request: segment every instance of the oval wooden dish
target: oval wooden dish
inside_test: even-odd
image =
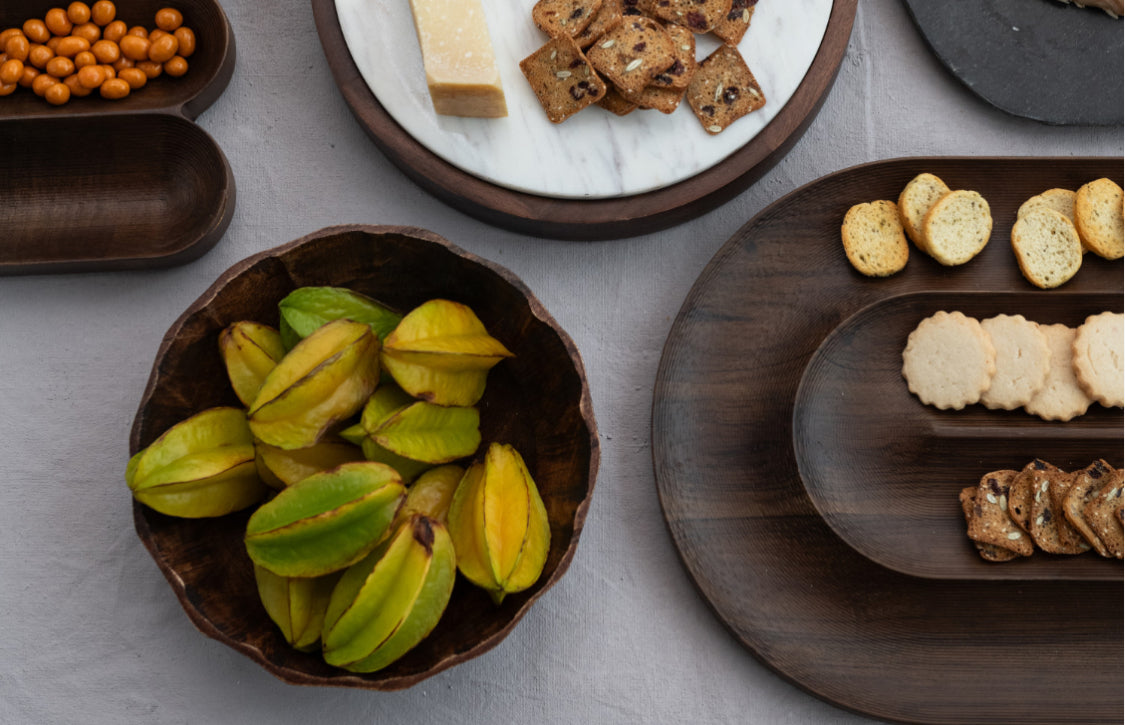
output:
[[[1121,309],[1122,263],[1086,255],[1079,273],[1059,290],[1039,291],[1022,278],[1007,239],[1021,202],[1051,187],[1072,188],[1105,175],[1121,183],[1121,158],[938,158],[897,159],[845,169],[812,182],[770,205],[731,238],[704,269],[672,325],[656,379],[653,410],[653,455],[657,489],[668,526],[688,573],[721,622],[752,653],[786,679],[830,703],[874,717],[913,723],[1120,723],[1123,715],[1121,563],[1087,554],[1063,558],[1038,552],[1023,562],[983,562],[967,537],[957,493],[993,469],[1019,468],[1037,455],[1072,470],[1099,458],[1121,465],[1122,413],[1094,405],[1086,416],[1064,423],[1045,422],[1020,411],[941,411],[924,406],[908,392],[899,372],[904,339],[919,320],[939,308],[976,315],[1011,314],[1074,325],[1090,312]],[[936,174],[953,188],[977,190],[990,202],[994,223],[991,241],[979,257],[960,267],[944,267],[915,249],[904,271],[886,279],[864,278],[847,263],[840,237],[841,221],[854,203],[896,198],[907,182],[921,171]]]
[[[328,666],[319,655],[290,648],[262,607],[242,538],[249,512],[211,519],[179,519],[165,516],[134,502],[135,528],[194,624],[205,634],[233,647],[288,683],[386,690],[402,689],[491,649],[509,634],[535,601],[564,574],[575,552],[593,490],[599,459],[599,443],[583,363],[572,341],[517,276],[499,266],[468,253],[427,230],[403,227],[344,226],[324,229],[289,244],[253,256],[231,267],[173,324],[162,341],[130,435],[131,454],[148,445],[172,424],[211,406],[240,404],[232,393],[218,349],[219,332],[234,321],[249,320],[278,325],[277,302],[298,286],[344,286],[406,311],[431,298],[447,298],[471,306],[493,335],[516,354],[490,371],[484,398],[480,401],[482,441],[511,442],[524,457],[544,499],[551,523],[551,547],[544,572],[532,589],[509,596],[497,607],[483,590],[459,578],[441,622],[421,644],[384,670],[362,676]]]
[[[182,78],[158,77],[120,101],[108,101],[96,93],[54,107],[25,87],[0,99],[0,227],[0,274],[54,273],[169,266],[191,261],[209,250],[221,238],[232,217],[235,203],[235,182],[228,163],[217,143],[192,121],[220,95],[229,83],[235,64],[235,42],[228,19],[216,0],[123,0],[117,3],[119,20],[151,29],[156,9],[175,6],[197,35],[198,47],[189,60],[189,70]],[[30,17],[42,18],[52,4],[41,0],[14,0],[3,5],[0,27],[17,26]],[[144,153],[138,153],[138,139],[143,139]]]
[[[392,118],[367,85],[347,48],[334,0],[311,0],[317,28],[333,76],[353,114],[381,151],[406,175],[430,193],[456,209],[491,224],[532,236],[576,240],[601,240],[646,234],[688,221],[730,200],[767,172],[796,143],[815,116],[835,78],[848,44],[858,0],[834,0],[823,40],[807,73],[779,114],[750,141],[721,162],[685,180],[659,189],[622,197],[594,199],[552,198],[503,187],[478,178],[452,165],[418,142]]]

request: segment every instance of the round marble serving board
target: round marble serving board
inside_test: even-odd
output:
[[[1054,125],[1115,125],[1123,121],[1123,22],[1093,7],[1080,7],[1053,0],[960,0],[936,3],[931,0],[903,0],[919,30],[941,63],[967,88],[992,105],[1011,114]]]
[[[647,110],[620,117],[593,107],[558,125],[549,122],[517,64],[547,40],[531,21],[531,0],[518,11],[502,0],[483,0],[503,83],[509,115],[498,120],[439,116],[432,110],[409,3],[378,4],[365,0],[334,0],[346,46],[363,79],[388,114],[418,143],[455,167],[497,186],[531,194],[564,199],[604,199],[640,194],[681,182],[718,164],[749,142],[779,113],[798,88],[817,55],[832,11],[832,0],[766,0],[757,5],[750,29],[738,47],[768,98],[766,106],[715,136],[708,135],[686,105],[669,115]],[[698,36],[697,51],[700,60],[718,46],[712,36]]]

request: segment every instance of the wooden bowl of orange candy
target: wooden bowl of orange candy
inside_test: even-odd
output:
[[[220,240],[234,212],[234,177],[220,148],[193,120],[224,91],[234,70],[235,44],[229,21],[216,0],[99,0],[52,7],[50,0],[3,0],[0,4],[0,197],[6,201],[0,207],[0,275],[166,266],[193,260]]]

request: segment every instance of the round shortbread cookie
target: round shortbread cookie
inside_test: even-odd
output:
[[[1046,338],[1035,322],[1029,321],[1022,316],[1000,315],[980,321],[981,326],[989,335],[996,352],[996,371],[989,388],[981,394],[981,403],[991,409],[1014,410],[1027,404],[1043,385],[1049,370],[1051,355]]]
[[[847,212],[841,228],[841,237],[847,258],[854,268],[864,275],[882,277],[891,275],[901,270],[908,262],[909,248],[895,203],[887,200],[853,205]]]
[[[1125,338],[1125,317],[1120,313],[1105,312],[1089,317],[1077,330],[1072,348],[1074,372],[1080,386],[1094,400],[1107,407],[1123,407],[1125,403],[1125,369],[1123,365]]]
[[[1046,420],[1066,421],[1085,413],[1092,401],[1079,384],[1074,372],[1072,363],[1074,342],[1076,330],[1062,324],[1040,325],[1040,329],[1046,337],[1051,351],[1051,366],[1042,388],[1024,408],[1027,412],[1038,416]]]
[[[1073,224],[1061,213],[1043,207],[1029,210],[1015,222],[1011,231],[1011,246],[1022,274],[1032,284],[1043,289],[1050,289],[1060,286],[1070,280],[1082,266],[1083,248]]]
[[[1074,224],[1076,192],[1067,189],[1055,188],[1043,192],[1026,200],[1020,207],[1017,213],[1017,218],[1022,217],[1026,212],[1036,208],[1047,208],[1061,213]]]
[[[929,254],[940,263],[947,266],[964,264],[980,253],[988,243],[992,228],[992,219],[988,203],[978,192],[967,190],[955,190],[938,200],[926,215],[923,224],[923,232],[925,236],[925,247]]]
[[[929,173],[922,173],[910,181],[899,195],[898,208],[903,227],[910,238],[919,249],[928,253],[923,232],[923,223],[926,215],[937,201],[950,192],[949,187],[938,177]]]
[[[1084,185],[1077,191],[1075,203],[1075,223],[1083,245],[1087,249],[1107,259],[1118,259],[1125,255],[1125,215],[1123,215],[1123,192],[1121,187],[1108,178],[1102,178]]]
[[[910,333],[903,354],[902,374],[907,382],[909,390],[923,402],[944,409],[960,409],[979,400],[982,392],[988,388],[996,369],[995,362],[996,353],[991,340],[978,321],[959,312],[940,311],[923,321]]]

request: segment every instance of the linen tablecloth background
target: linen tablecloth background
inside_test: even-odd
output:
[[[223,241],[194,264],[161,271],[0,278],[0,617],[0,723],[510,723],[696,722],[843,723],[867,721],[815,699],[773,674],[732,639],[696,593],[674,549],[657,502],[650,451],[650,410],[657,363],[671,322],[700,271],[720,246],[763,207],[802,184],[856,163],[910,155],[1116,155],[1122,152],[1122,128],[1048,127],[995,110],[965,89],[931,56],[899,0],[862,0],[846,57],[819,116],[785,159],[754,186],[716,211],[676,228],[641,238],[586,244],[533,239],[489,227],[448,208],[415,186],[384,158],[353,119],[331,78],[307,2],[222,1],[236,35],[239,57],[233,81],[198,123],[215,138],[231,162],[238,188],[237,210]],[[381,693],[285,685],[247,658],[196,632],[133,531],[129,493],[123,481],[129,429],[160,339],[173,320],[231,263],[320,228],[343,223],[420,225],[519,274],[573,338],[585,360],[602,440],[602,464],[584,533],[570,570],[499,647],[402,693]]]

